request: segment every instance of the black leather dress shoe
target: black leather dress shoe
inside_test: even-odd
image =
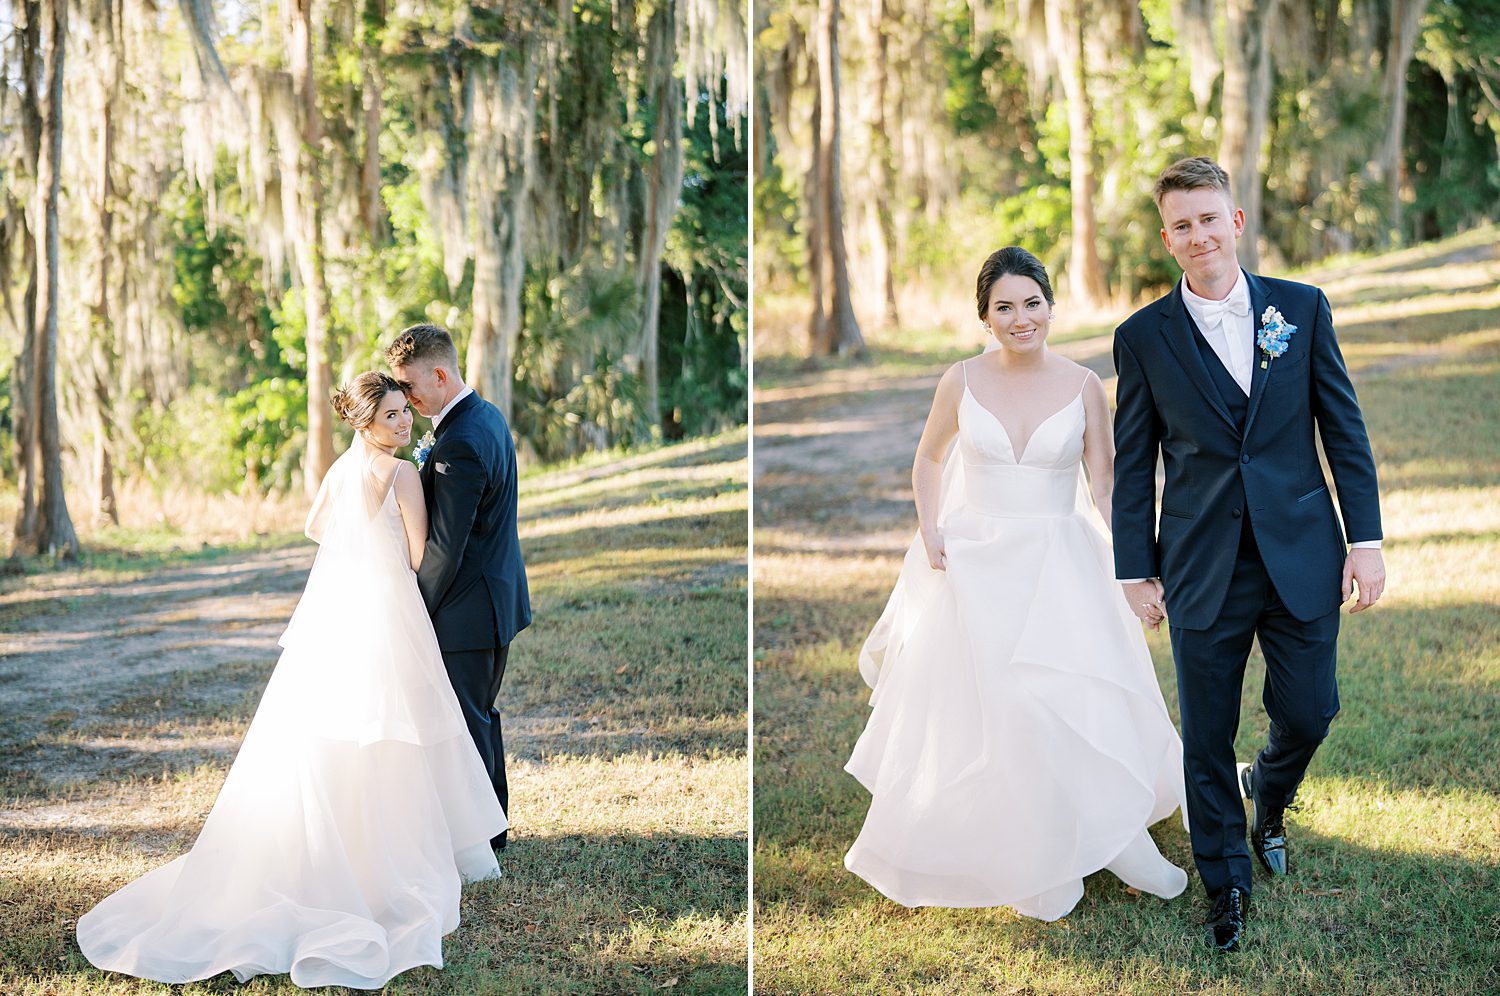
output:
[[[1233,884],[1221,890],[1215,897],[1211,913],[1205,923],[1210,929],[1211,943],[1219,950],[1227,952],[1237,950],[1243,938],[1249,909],[1249,892],[1242,887]]]
[[[1287,855],[1284,822],[1284,807],[1274,807],[1266,805],[1261,798],[1260,788],[1254,766],[1248,766],[1240,771],[1241,786],[1244,796],[1252,802],[1253,818],[1249,836],[1253,851],[1267,871],[1276,876],[1287,875]]]

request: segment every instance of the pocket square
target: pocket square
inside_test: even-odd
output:
[[[434,464],[435,471],[442,474],[446,474],[448,471],[448,466],[446,463],[438,462]]]

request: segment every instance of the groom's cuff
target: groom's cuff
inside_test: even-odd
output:
[[[1350,544],[1350,549],[1380,549],[1382,540],[1368,540],[1356,542]]]
[[[1117,583],[1126,584],[1138,583],[1150,580],[1156,580],[1152,578],[1134,578],[1130,579],[1118,579]]]

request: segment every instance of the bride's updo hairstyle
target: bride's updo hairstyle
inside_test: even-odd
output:
[[[990,255],[981,268],[977,281],[976,300],[978,314],[982,322],[987,316],[992,287],[1001,276],[1016,275],[1032,279],[1039,285],[1049,306],[1055,304],[1053,290],[1044,266],[1033,254],[1020,246],[1010,246],[997,251]]]
[[[363,430],[375,419],[380,403],[388,393],[402,391],[402,385],[390,375],[377,371],[369,371],[359,375],[346,387],[334,392],[331,401],[335,412],[341,420],[356,430]]]

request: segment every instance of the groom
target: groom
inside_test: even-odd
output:
[[[471,735],[488,772],[501,808],[510,816],[501,724],[495,704],[505,670],[510,642],[531,620],[527,581],[517,533],[517,462],[513,441],[503,415],[462,381],[456,349],[447,331],[434,325],[414,325],[404,330],[386,351],[385,359],[418,412],[432,421],[436,438],[420,470],[429,519],[428,542],[416,579],[441,647],[443,660]],[[490,843],[498,851],[506,846],[505,830]]]
[[[1189,822],[1195,863],[1213,905],[1208,924],[1213,945],[1226,952],[1239,946],[1248,914],[1252,872],[1250,849],[1270,874],[1286,874],[1284,812],[1338,709],[1335,658],[1340,606],[1358,586],[1357,613],[1380,598],[1385,579],[1375,466],[1357,400],[1335,337],[1328,300],[1316,287],[1248,274],[1235,255],[1245,216],[1232,203],[1227,173],[1213,161],[1201,157],[1179,161],[1161,173],[1154,190],[1165,246],[1184,272],[1170,294],[1137,312],[1115,330],[1114,361],[1118,373],[1113,527],[1116,570],[1131,609],[1155,630],[1168,612],[1179,690]],[[1237,773],[1234,746],[1246,660],[1257,636],[1267,665],[1263,698],[1270,720],[1268,740],[1251,767]],[[1315,439],[1320,439],[1336,486],[1343,531],[1321,468]],[[1158,531],[1155,487],[1158,452],[1166,469]],[[1253,802],[1249,849],[1243,795]]]

